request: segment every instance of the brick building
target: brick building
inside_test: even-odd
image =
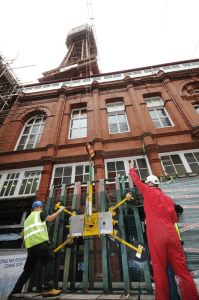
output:
[[[182,61],[104,74],[99,72],[97,60],[97,49],[92,31],[88,26],[84,25],[70,31],[66,40],[66,44],[69,49],[64,59],[58,68],[44,73],[37,83],[24,87],[10,112],[17,110],[19,114],[9,117],[0,131],[0,140],[4,145],[0,150],[0,189],[1,221],[20,223],[25,216],[23,212],[29,212],[35,196],[45,204],[51,184],[68,184],[80,181],[85,183],[88,179],[89,167],[88,155],[85,145],[88,141],[93,147],[95,152],[93,174],[93,180],[108,178],[113,178],[117,176],[128,175],[128,162],[133,157],[136,163],[136,169],[143,180],[150,174],[160,176],[177,174],[183,177],[185,173],[197,174],[199,168],[199,60]]]

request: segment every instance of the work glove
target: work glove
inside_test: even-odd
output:
[[[61,212],[66,208],[63,206],[59,206],[61,207],[57,210],[60,212]]]

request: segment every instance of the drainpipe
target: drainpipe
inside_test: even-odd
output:
[[[157,75],[157,77],[159,77],[161,81],[162,84],[169,95],[173,101],[175,105],[179,111],[185,121],[187,125],[193,133],[193,128],[192,126],[186,117],[178,104],[171,93],[166,84],[163,82],[157,72],[156,74],[151,66],[151,68],[153,73]],[[196,136],[197,141],[199,141],[199,138]]]
[[[62,109],[60,120],[59,125],[57,136],[56,143],[54,151],[54,157],[56,157],[58,144],[60,135],[61,128],[63,117],[65,107],[66,101],[66,96],[64,102]],[[48,191],[47,198],[48,200],[50,185],[52,177],[53,170],[54,166],[55,163],[53,161],[52,168],[51,172],[48,186]]]

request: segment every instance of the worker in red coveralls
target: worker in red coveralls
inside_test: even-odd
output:
[[[184,253],[181,247],[181,243],[174,225],[178,220],[173,201],[158,188],[159,181],[157,177],[152,175],[147,177],[146,184],[142,183],[134,168],[134,161],[131,159],[130,166],[130,175],[133,181],[144,197],[144,207],[146,218],[146,223],[148,243],[151,257],[154,274],[156,300],[170,300],[169,283],[167,272],[168,262],[178,279],[182,298],[184,300],[199,300],[198,293],[192,276],[188,270],[187,267]]]

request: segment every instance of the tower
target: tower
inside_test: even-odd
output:
[[[59,67],[49,71],[43,73],[43,77],[38,79],[40,83],[41,82],[54,80],[58,79],[62,79],[81,76],[89,76],[93,74],[99,74],[99,69],[97,61],[97,48],[95,39],[92,28],[88,24],[84,24],[84,25],[71,29],[68,33],[66,40],[66,44],[68,51],[66,55],[59,66]]]

